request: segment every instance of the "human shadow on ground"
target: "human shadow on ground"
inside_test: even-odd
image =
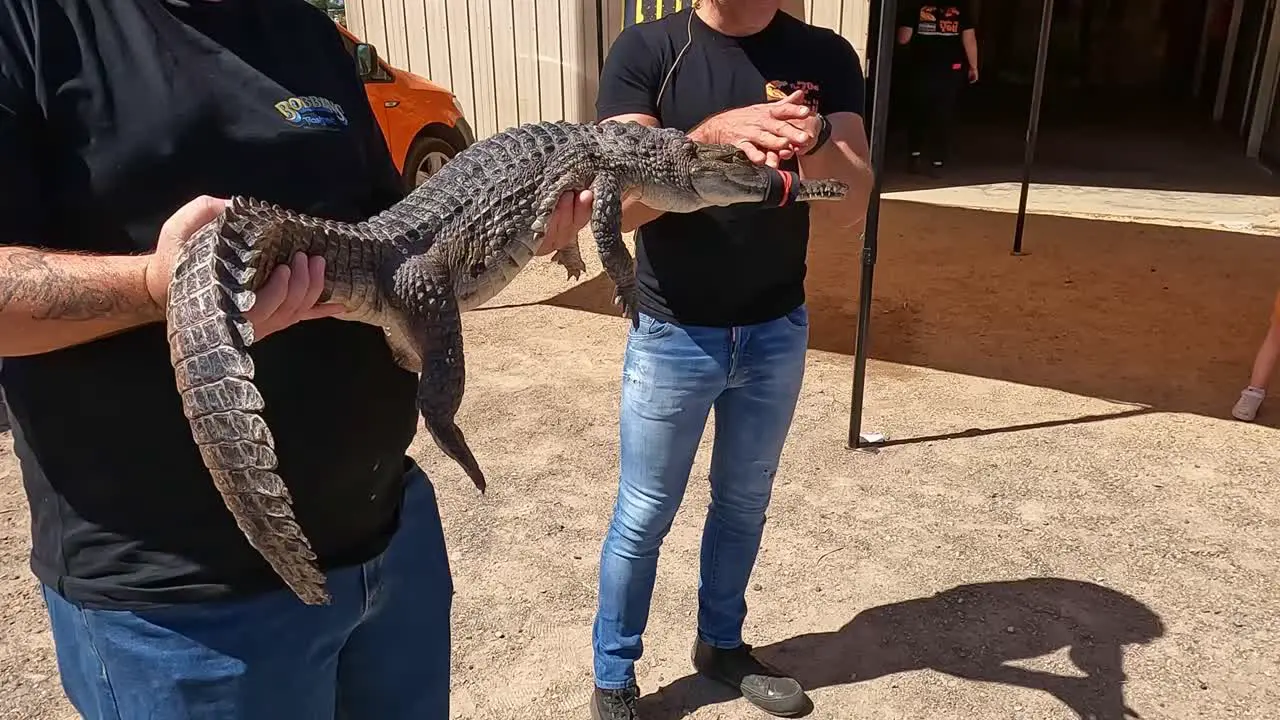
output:
[[[909,671],[932,670],[960,678],[1045,691],[1072,709],[1083,720],[1122,720],[1142,717],[1125,704],[1123,654],[1125,645],[1148,643],[1164,635],[1164,623],[1154,611],[1131,596],[1088,582],[1057,578],[1031,578],[1018,580],[961,585],[930,596],[864,610],[835,632],[806,634],[756,649],[760,658],[796,678],[809,693],[825,687],[857,683]],[[641,699],[642,716],[654,720],[676,720],[698,708],[733,699],[738,695],[694,674],[678,679]],[[1083,676],[1059,675],[1009,664],[1050,654],[1064,648]]]

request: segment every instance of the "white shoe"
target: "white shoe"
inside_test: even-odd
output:
[[[1233,408],[1232,414],[1236,419],[1244,421],[1251,421],[1255,418],[1260,405],[1265,397],[1265,393],[1261,388],[1249,387],[1243,390],[1239,399]]]

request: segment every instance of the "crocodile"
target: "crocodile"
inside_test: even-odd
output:
[[[266,402],[253,383],[254,328],[245,315],[271,271],[299,252],[325,257],[325,286],[319,301],[342,304],[340,319],[381,326],[396,364],[419,375],[416,401],[425,425],[439,450],[459,464],[482,494],[487,481],[454,418],[463,398],[465,372],[460,314],[485,303],[504,289],[536,253],[558,201],[566,192],[593,191],[590,226],[605,273],[613,281],[619,313],[636,323],[637,295],[633,260],[621,236],[621,203],[627,193],[658,211],[688,213],[707,207],[746,203],[778,205],[844,197],[847,187],[837,180],[801,179],[797,174],[753,164],[738,147],[693,142],[683,131],[628,122],[580,123],[557,121],[516,125],[468,147],[397,203],[361,222],[347,223],[302,214],[260,199],[235,196],[218,216],[191,235],[178,250],[166,306],[167,339],[181,405],[206,469],[241,532],[281,579],[305,604],[328,604],[330,597],[310,542],[293,514],[290,490],[278,473],[272,434],[261,414]],[[586,268],[576,241],[551,256],[575,280]]]

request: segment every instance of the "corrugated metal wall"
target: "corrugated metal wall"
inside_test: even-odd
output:
[[[870,15],[870,0],[804,0],[795,4],[804,4],[804,18],[811,24],[834,29],[850,41],[863,61],[865,67],[867,32]]]
[[[454,91],[480,138],[525,121],[563,119],[582,122],[593,118],[602,35],[605,51],[621,29],[624,0],[382,0],[346,0],[347,26],[358,36],[376,46],[381,56],[393,65],[414,72]],[[784,0],[784,8],[812,23],[838,30],[864,57],[870,0]]]

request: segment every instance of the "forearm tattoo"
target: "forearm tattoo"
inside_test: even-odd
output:
[[[114,286],[108,267],[93,268],[93,258],[65,256],[79,268],[70,268],[59,256],[32,249],[23,248],[0,252],[0,312],[26,310],[34,320],[83,321],[144,314],[148,308],[149,299]]]

